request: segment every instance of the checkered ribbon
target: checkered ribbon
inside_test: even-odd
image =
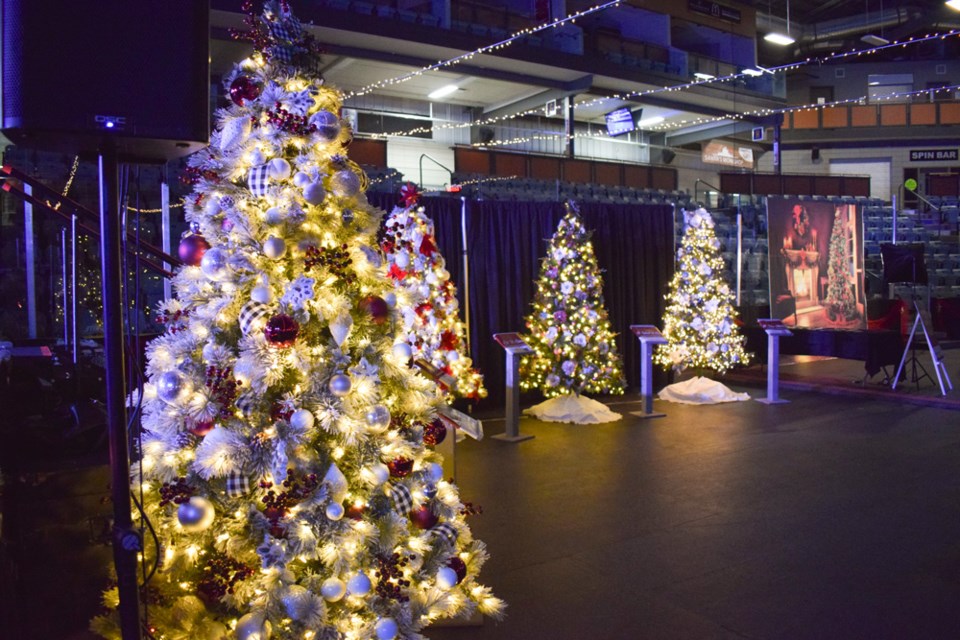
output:
[[[235,403],[236,408],[245,416],[250,416],[257,407],[258,399],[257,395],[253,393],[241,394],[236,400]]]
[[[399,515],[404,516],[412,510],[413,504],[410,491],[406,486],[398,484],[399,485],[391,485],[389,489],[389,496],[392,502],[394,511]]]
[[[268,175],[268,165],[264,164],[259,166],[254,167],[249,170],[248,179],[248,185],[251,192],[254,196],[261,197],[265,195],[269,186]]]
[[[266,22],[271,35],[275,41],[283,43],[293,43],[301,38],[302,34],[302,26],[299,20],[287,18],[279,20],[271,21]]]
[[[238,320],[241,331],[243,335],[247,335],[258,328],[270,313],[270,309],[269,305],[253,301],[250,301],[243,306],[239,313]]]
[[[438,538],[441,538],[447,541],[450,545],[454,544],[458,536],[457,530],[450,524],[443,523],[435,526],[429,531]]]
[[[244,495],[250,491],[250,483],[248,477],[238,472],[230,472],[226,481],[226,491],[229,496],[234,497],[238,497]]]

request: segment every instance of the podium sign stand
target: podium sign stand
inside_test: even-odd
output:
[[[652,350],[654,345],[666,344],[667,340],[661,333],[657,327],[652,325],[631,325],[630,329],[639,340],[641,349],[640,358],[640,383],[643,409],[639,412],[631,412],[632,415],[644,418],[664,417],[664,413],[653,411],[652,374]]]
[[[779,319],[759,319],[758,324],[768,334],[767,383],[767,397],[756,400],[765,404],[774,404],[787,403],[790,401],[779,398],[779,337],[784,336],[789,336],[793,335],[787,326]]]
[[[532,439],[533,435],[523,435],[519,433],[519,421],[520,417],[519,398],[520,393],[519,384],[519,360],[522,355],[533,353],[533,349],[516,333],[497,333],[492,337],[504,348],[506,356],[506,392],[505,415],[506,428],[504,433],[491,436],[492,438],[509,442],[517,442]]]

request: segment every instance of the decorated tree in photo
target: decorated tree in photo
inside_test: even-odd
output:
[[[317,47],[284,3],[268,3],[261,16],[250,13],[247,20],[255,52],[223,79],[233,104],[218,111],[210,147],[190,160],[194,190],[184,207],[194,233],[181,240],[180,255],[186,264],[174,278],[176,297],[161,307],[165,331],[148,345],[147,382],[140,397],[142,432],[133,478],[142,488],[142,511],[134,515],[149,531],[142,556],[151,578],[143,590],[151,637],[214,640],[421,638],[418,632],[438,619],[472,614],[501,615],[504,605],[476,580],[487,554],[483,544],[472,536],[465,517],[476,512],[443,473],[441,457],[431,448],[446,435],[444,393],[409,362],[382,256],[375,243],[381,215],[366,202],[363,173],[344,153],[352,133],[340,118],[341,96],[317,75]],[[93,620],[92,628],[106,638],[120,637],[117,621],[109,612]],[[106,605],[117,605],[115,588],[104,595]]]
[[[587,393],[623,393],[624,385],[621,363],[603,299],[603,283],[590,238],[574,203],[568,201],[565,214],[549,243],[546,257],[542,259],[531,312],[525,320],[528,335],[524,337],[535,353],[523,357],[520,364],[521,386],[525,389],[539,389],[549,398],[565,395]]]
[[[851,257],[849,249],[849,229],[845,215],[846,207],[838,205],[835,209],[834,221],[828,247],[828,273],[826,303],[828,316],[832,320],[852,320],[859,317],[851,280]]]
[[[451,395],[474,399],[485,397],[487,393],[480,373],[473,368],[471,359],[466,352],[465,326],[459,317],[456,289],[445,266],[445,261],[437,247],[433,221],[427,216],[423,207],[417,205],[419,197],[415,185],[407,184],[401,189],[405,207],[395,207],[385,221],[382,245],[388,264],[388,276],[394,283],[402,326],[401,337],[409,347],[413,360],[430,371],[435,371]]]
[[[734,366],[748,364],[749,355],[744,348],[745,339],[736,325],[736,311],[733,305],[734,295],[728,284],[721,279],[724,265],[712,217],[705,209],[701,208],[691,212],[684,211],[684,235],[677,253],[676,270],[670,282],[663,325],[663,333],[668,342],[659,346],[653,360],[667,369],[682,370],[686,368],[709,369],[721,374]]]

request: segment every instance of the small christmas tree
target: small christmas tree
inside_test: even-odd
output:
[[[850,321],[859,317],[851,283],[849,240],[849,230],[845,214],[845,207],[836,207],[834,220],[829,243],[827,296],[825,300],[827,307],[827,314],[831,320],[841,319]]]
[[[687,367],[710,369],[722,374],[731,367],[748,363],[749,356],[744,349],[745,340],[735,323],[736,311],[733,306],[733,293],[728,285],[720,278],[725,265],[720,254],[720,244],[715,234],[713,219],[705,209],[701,208],[691,212],[684,211],[684,235],[677,253],[677,266],[666,297],[668,303],[664,318],[664,335],[669,342],[659,346],[654,355],[654,361],[666,368],[681,370]]]
[[[400,336],[410,348],[410,355],[416,363],[421,363],[429,370],[438,371],[442,381],[448,381],[448,389],[452,395],[474,399],[485,397],[487,393],[480,373],[472,368],[472,360],[466,355],[465,328],[459,317],[456,290],[435,239],[433,222],[417,204],[419,197],[415,185],[407,184],[402,190],[405,206],[394,208],[386,220],[382,246],[387,258],[388,276],[394,283],[397,296],[397,306],[402,318],[403,331]]]
[[[623,393],[624,385],[620,359],[603,300],[601,273],[595,257],[590,235],[584,227],[576,205],[569,201],[564,216],[549,243],[546,257],[542,261],[531,314],[524,320],[529,334],[527,341],[535,353],[520,359],[521,387],[525,389],[539,388],[548,398],[562,395],[588,393]]]
[[[413,638],[436,619],[480,612],[498,617],[504,605],[475,579],[487,553],[464,519],[475,510],[460,501],[456,486],[444,479],[440,456],[430,448],[445,435],[443,393],[396,352],[396,315],[376,238],[381,216],[365,199],[363,172],[342,154],[351,134],[338,115],[342,98],[317,75],[317,48],[285,4],[268,3],[262,16],[248,15],[255,52],[224,78],[233,105],[218,111],[210,148],[193,157],[189,167],[196,186],[184,209],[195,233],[182,239],[179,253],[186,264],[175,277],[176,298],[161,307],[167,330],[150,344],[142,406],[141,460],[132,469],[143,490],[142,519],[157,538],[143,552],[146,569],[157,569],[143,590],[153,637],[199,640],[291,638]],[[104,614],[91,627],[106,638],[120,637],[115,618]],[[115,589],[103,599],[109,604],[118,602]]]

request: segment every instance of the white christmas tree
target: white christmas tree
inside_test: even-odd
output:
[[[174,278],[176,297],[162,306],[166,332],[150,343],[142,407],[142,450],[133,471],[143,490],[143,512],[136,514],[156,535],[156,544],[147,543],[143,561],[156,571],[143,591],[153,637],[221,640],[419,638],[421,629],[441,618],[482,613],[499,617],[504,605],[476,580],[487,553],[464,519],[476,510],[461,501],[457,487],[443,477],[440,456],[429,447],[445,434],[443,392],[409,363],[396,329],[398,319],[376,239],[380,216],[365,200],[363,172],[342,154],[351,134],[338,115],[342,98],[316,75],[316,47],[285,4],[268,4],[262,15],[247,17],[255,52],[224,79],[234,104],[218,111],[210,148],[191,159],[195,190],[184,209],[194,231],[181,242],[185,265]],[[105,637],[120,637],[115,619],[107,613],[93,621],[92,628]],[[117,604],[115,589],[105,595],[107,605]]]
[[[691,212],[684,211],[684,234],[677,255],[676,270],[670,283],[663,332],[668,342],[660,346],[654,355],[654,361],[666,368],[681,370],[690,367],[697,369],[709,369],[722,374],[733,366],[748,364],[749,356],[744,349],[745,339],[736,325],[736,311],[733,305],[734,296],[729,286],[722,278],[724,263],[720,253],[720,244],[714,232],[714,221],[705,209],[701,208]]]
[[[398,309],[402,317],[402,337],[409,346],[413,360],[436,374],[452,395],[473,399],[487,396],[480,373],[472,367],[472,361],[466,353],[465,327],[459,317],[456,290],[436,242],[433,221],[427,216],[423,207],[417,205],[418,195],[415,185],[407,184],[403,190],[405,206],[395,208],[386,219],[382,244],[388,263],[388,277],[394,282]]]

